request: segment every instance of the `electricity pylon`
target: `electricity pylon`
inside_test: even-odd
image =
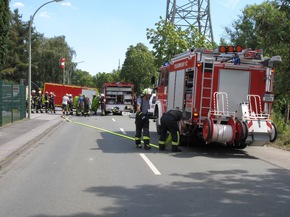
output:
[[[166,19],[173,23],[174,25],[183,29],[188,29],[191,25],[197,28],[201,34],[205,35],[208,41],[212,43],[214,42],[213,32],[212,28],[210,12],[210,0],[167,0],[166,15]]]

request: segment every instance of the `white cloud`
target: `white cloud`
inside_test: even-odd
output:
[[[23,8],[24,6],[25,5],[21,2],[15,2],[12,6],[12,7],[17,8]]]
[[[40,15],[38,16],[48,18],[51,16],[47,13],[49,12],[47,12],[43,11],[45,12],[40,12]]]
[[[72,5],[70,2],[62,2],[61,5],[64,6],[68,6],[68,7]]]
[[[237,5],[242,1],[240,0],[228,0],[224,1],[226,0],[223,0],[219,1],[219,3],[227,8],[231,9],[235,9]]]

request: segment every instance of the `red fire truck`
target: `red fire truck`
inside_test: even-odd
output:
[[[109,82],[104,84],[103,91],[105,99],[105,113],[107,114],[111,113],[112,114],[119,114],[121,115],[124,111],[131,112],[133,111],[134,101],[134,84],[122,82]]]
[[[98,89],[96,88],[92,88],[80,86],[72,85],[66,85],[55,83],[44,83],[44,94],[47,90],[48,93],[53,92],[55,95],[55,105],[57,106],[61,106],[62,104],[62,97],[66,94],[72,94],[73,97],[78,96],[80,95],[78,94],[87,95],[90,99],[92,103],[93,94],[94,95],[98,95]]]
[[[274,56],[270,58],[264,58],[261,50],[242,49],[241,46],[220,46],[217,50],[193,49],[176,56],[166,65],[160,68],[159,75],[156,88],[157,98],[154,110],[157,132],[160,132],[160,119],[163,113],[171,109],[180,109],[184,112],[186,125],[186,129],[182,135],[186,137],[201,138],[208,144],[212,142],[224,143],[224,144],[238,148],[244,148],[249,144],[261,145],[268,141],[272,142],[276,139],[277,131],[275,124],[271,121],[270,116],[271,109],[274,98],[273,89],[273,83],[274,71],[273,64],[281,61],[281,56]]]

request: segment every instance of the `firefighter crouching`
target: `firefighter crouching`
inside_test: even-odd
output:
[[[171,140],[172,142],[171,147],[171,151],[174,152],[178,152],[182,151],[178,148],[178,146],[180,142],[180,134],[179,127],[178,123],[180,122],[181,123],[181,127],[183,130],[185,126],[183,112],[177,108],[178,109],[170,110],[162,115],[161,120],[161,134],[159,140],[159,150],[161,151],[165,150],[166,142],[167,141],[171,139],[167,137],[167,133],[169,130],[169,134],[168,137],[172,136]]]
[[[147,114],[148,113],[150,94],[151,96],[152,91],[149,87],[143,91],[143,93],[140,98],[137,99],[137,108],[135,120],[136,130],[135,139],[135,143],[137,148],[142,148],[141,143],[141,139],[142,131],[143,129],[143,135],[144,149],[147,150],[151,149],[150,143],[149,126],[149,118]]]

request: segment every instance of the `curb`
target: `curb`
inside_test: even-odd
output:
[[[57,123],[51,124],[48,123],[41,125],[41,130],[35,129],[34,132],[27,133],[11,141],[4,145],[10,149],[11,149],[11,153],[10,153],[3,157],[4,158],[0,160],[0,170],[4,169],[7,166],[16,158],[23,152],[45,136],[49,135],[55,131],[56,130],[64,123],[65,123],[65,120],[61,119],[61,120],[54,121]],[[33,138],[29,139],[28,139],[21,145],[13,150],[13,146],[15,146],[14,142],[18,140],[23,140],[23,138],[28,137],[29,134],[34,134]],[[9,147],[11,146],[12,148]]]

